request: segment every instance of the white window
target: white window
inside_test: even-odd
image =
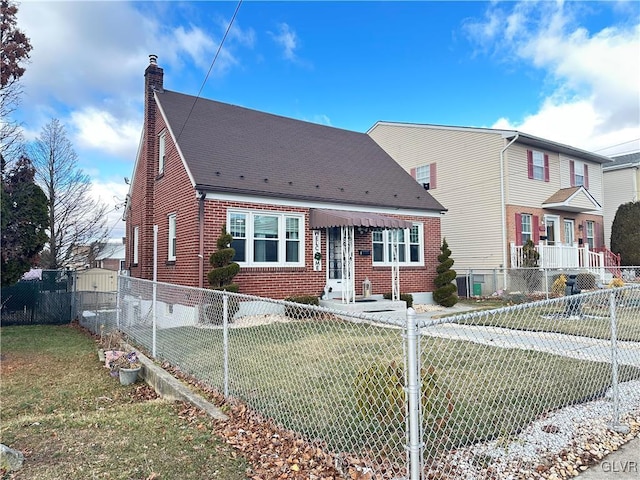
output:
[[[565,219],[564,222],[564,228],[565,244],[568,245],[573,245],[574,243],[574,221],[571,219]]]
[[[177,240],[176,237],[176,214],[170,214],[168,217],[168,261],[175,261],[176,259]]]
[[[595,247],[595,222],[593,221],[586,221],[586,241],[589,247],[589,250],[593,250]]]
[[[539,151],[532,151],[533,171],[533,178],[537,180],[544,180],[545,175],[545,169],[544,154]]]
[[[159,136],[159,146],[158,169],[158,175],[162,175],[164,171],[166,150],[166,136],[164,131]]]
[[[575,162],[574,181],[574,186],[583,186],[585,185],[584,164],[583,164],[579,162]]]
[[[533,241],[532,232],[532,215],[528,214],[521,214],[521,240],[523,245],[529,240]]]
[[[398,230],[373,230],[372,235],[373,262],[378,265],[385,264],[391,265],[393,261],[393,241],[396,237],[398,245],[398,263],[401,265],[423,265],[423,260],[422,255],[424,243],[423,228],[422,224],[414,224],[411,228]]]
[[[421,184],[430,184],[431,179],[430,176],[430,172],[431,170],[430,165],[424,165],[416,168],[416,181]]]
[[[233,238],[231,246],[236,250],[234,261],[245,266],[304,266],[304,243],[303,239],[304,225],[304,215],[259,211],[228,211],[228,230]]]
[[[139,227],[135,225],[133,233],[133,265],[137,265],[139,261]]]

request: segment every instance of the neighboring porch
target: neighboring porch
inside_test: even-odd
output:
[[[604,247],[590,251],[588,244],[580,246],[576,243],[572,245],[546,245],[541,240],[535,249],[539,255],[536,266],[547,269],[572,270],[579,270],[586,271],[596,276],[603,282],[608,282],[612,277],[621,277],[620,257]],[[511,242],[510,247],[511,268],[532,267],[526,264],[522,246],[518,246]]]

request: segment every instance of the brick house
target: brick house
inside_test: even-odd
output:
[[[124,214],[126,225],[126,266],[132,277],[153,279],[155,264],[157,281],[207,288],[208,259],[224,226],[232,235],[240,270],[234,280],[242,293],[278,298],[294,294],[319,294],[329,288],[347,304],[355,300],[355,292],[367,277],[371,282],[373,295],[398,290],[409,293],[432,292],[441,239],[440,218],[446,209],[365,134],[287,118],[166,90],[163,84],[163,72],[153,54],[145,71],[145,100],[144,125]]]

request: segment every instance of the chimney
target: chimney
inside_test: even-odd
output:
[[[145,68],[144,96],[144,130],[143,162],[140,167],[145,170],[144,180],[141,186],[143,192],[144,213],[140,221],[140,255],[139,260],[140,270],[139,274],[140,278],[153,279],[153,226],[155,222],[154,212],[155,184],[158,163],[157,158],[157,142],[159,114],[154,93],[163,93],[163,69],[157,65],[157,55],[153,54],[149,56],[149,65]]]

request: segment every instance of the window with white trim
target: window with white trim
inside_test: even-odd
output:
[[[585,167],[583,163],[576,161],[574,163],[574,186],[584,186],[585,184]]]
[[[237,211],[229,210],[228,215],[228,230],[233,238],[231,246],[236,250],[234,261],[244,266],[304,266],[304,216],[300,214],[295,214],[261,211]]]
[[[159,140],[158,145],[159,145],[158,168],[158,175],[162,175],[164,171],[165,162],[166,148],[166,133],[163,131],[159,136]]]
[[[595,222],[593,221],[586,221],[586,241],[589,247],[589,250],[593,250],[595,247]]]
[[[541,151],[532,151],[533,173],[533,178],[537,180],[544,180],[545,176],[545,168],[544,155]]]
[[[416,181],[421,184],[430,184],[431,178],[431,168],[430,164],[423,165],[416,168]]]
[[[532,214],[521,214],[521,240],[523,245],[529,240],[533,241],[532,230]]]
[[[139,226],[135,226],[133,232],[133,265],[137,265],[139,261]]]
[[[373,262],[376,265],[391,265],[393,262],[393,243],[394,235],[397,235],[398,247],[398,263],[405,266],[414,265],[423,265],[422,253],[424,248],[423,224],[416,223],[410,229],[390,230],[374,230],[372,233],[372,240]]]
[[[168,217],[168,261],[175,261],[176,259],[177,248],[176,227],[177,223],[176,214],[169,214]]]

